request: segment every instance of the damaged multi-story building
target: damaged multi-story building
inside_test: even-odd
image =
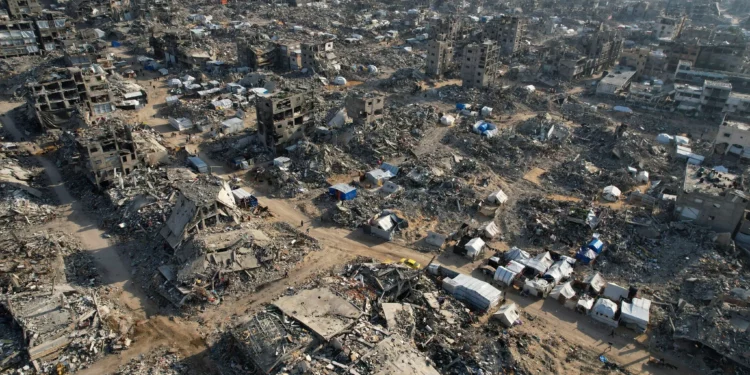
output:
[[[330,73],[338,71],[340,67],[337,61],[337,57],[333,51],[333,42],[327,41],[328,42],[312,43],[305,43],[301,44],[301,57],[302,67],[311,71],[319,73]]]
[[[263,69],[285,71],[294,71],[300,69],[303,65],[302,53],[299,43],[288,41],[279,41],[273,42],[267,41],[257,42],[246,39],[240,39],[237,43],[237,56],[239,65],[247,67],[255,71]]]
[[[478,43],[471,43],[465,46],[463,52],[461,68],[462,87],[467,88],[478,88],[487,87],[494,83],[497,78],[499,67],[497,45],[494,41],[486,40],[480,44]]]
[[[661,17],[656,25],[653,31],[653,35],[656,39],[663,40],[673,40],[679,37],[685,24],[686,18],[685,16],[681,17]]]
[[[549,73],[555,74],[566,80],[578,79],[610,68],[618,62],[622,49],[622,39],[614,30],[605,30],[603,23],[599,25],[576,40],[572,51],[564,48],[552,53],[552,57],[545,62],[545,70]]]
[[[170,30],[159,36],[152,35],[150,39],[150,44],[154,50],[154,54],[157,59],[164,59],[166,65],[186,68],[191,69],[195,68],[202,69],[208,61],[214,60],[214,54],[211,48],[194,43],[193,38],[175,30]]]
[[[63,14],[53,12],[38,15],[30,19],[9,20],[0,22],[0,38],[3,42],[0,46],[0,57],[9,57],[41,54],[63,48],[64,41],[75,36],[72,24]]]
[[[385,100],[384,96],[368,92],[369,93],[357,94],[351,94],[347,96],[345,104],[347,115],[356,124],[367,124],[382,119],[383,115]]]
[[[94,65],[98,65],[102,69],[109,74],[114,70],[114,59],[105,51],[97,50],[92,44],[76,44],[65,49],[64,59],[67,66],[76,68],[85,69],[92,67]]]
[[[74,128],[81,124],[81,121],[92,116],[100,116],[114,111],[113,99],[105,71],[97,65],[84,69],[76,68],[55,68],[47,70],[40,80],[29,84],[28,104],[32,107],[38,120],[44,129],[61,128]]]
[[[170,216],[160,231],[161,236],[172,249],[177,249],[190,234],[205,229],[210,225],[214,225],[220,222],[221,217],[231,217],[234,222],[239,223],[240,218],[235,211],[236,207],[235,201],[230,188],[226,181],[211,181],[209,177],[203,177],[193,182],[179,184],[177,187],[179,191],[175,205]]]
[[[69,2],[67,7],[70,13],[78,18],[84,18],[88,20],[92,23],[96,23],[101,21],[111,20],[117,22],[133,18],[130,16],[131,5],[129,0],[74,0]]]
[[[448,40],[430,40],[427,46],[426,75],[430,77],[440,79],[453,68],[454,50],[452,41]]]
[[[434,18],[430,20],[428,28],[428,33],[432,36],[434,40],[445,41],[453,41],[459,38],[459,34],[462,26],[460,17],[454,15],[450,15],[442,18]]]
[[[4,4],[7,9],[8,16],[13,19],[25,19],[38,16],[42,14],[43,10],[41,4],[38,0],[5,0]]]
[[[490,40],[495,41],[498,45],[500,52],[505,55],[517,53],[521,48],[522,37],[524,33],[526,24],[523,18],[517,16],[502,15],[502,16],[493,18],[484,26],[483,37]]]
[[[126,177],[142,164],[132,132],[131,128],[127,126],[117,126],[90,133],[77,139],[79,151],[84,163],[85,174],[95,186],[104,186],[115,183]]]
[[[262,96],[257,98],[256,106],[257,116],[257,128],[259,140],[268,148],[274,149],[291,141],[299,139],[314,125],[313,111],[317,108],[317,101],[313,90],[294,94],[286,92],[279,93],[269,96]]]
[[[688,163],[682,189],[679,190],[675,204],[675,212],[681,221],[691,221],[698,225],[708,227],[719,233],[733,233],[742,219],[748,204],[749,197],[744,188],[739,177],[732,174],[718,172],[709,168],[693,165]]]

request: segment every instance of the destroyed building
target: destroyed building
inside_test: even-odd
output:
[[[115,69],[114,60],[106,51],[97,51],[92,45],[86,44],[75,45],[65,49],[65,62],[68,67],[73,67],[83,69],[91,68],[93,65],[97,65],[109,74]]]
[[[7,7],[8,15],[13,19],[26,19],[31,17],[35,17],[41,15],[43,11],[41,4],[38,0],[5,0],[3,4]]]
[[[27,19],[0,21],[0,37],[4,41],[0,47],[0,57],[9,57],[31,55],[47,53],[62,48],[64,41],[74,36],[73,27],[67,18],[57,13],[46,13],[36,17],[32,20]]]
[[[93,184],[100,186],[120,181],[141,165],[140,155],[133,137],[132,130],[127,126],[109,128],[95,134],[83,136],[78,139],[79,152],[83,156],[86,175]]]
[[[576,40],[572,50],[563,48],[553,53],[552,61],[549,61],[546,69],[566,80],[573,80],[592,75],[597,72],[608,69],[616,64],[619,60],[622,49],[623,40],[614,30],[604,30],[605,25],[601,24],[591,32],[583,35]]]
[[[430,21],[428,29],[429,34],[433,36],[434,40],[451,42],[457,39],[461,30],[462,25],[459,17],[455,15],[450,15],[442,18],[435,18]]]
[[[521,43],[525,30],[525,20],[517,16],[502,15],[502,16],[493,18],[484,26],[483,37],[496,42],[500,52],[504,55],[511,55],[519,51],[521,47]]]
[[[313,72],[322,73],[331,73],[339,70],[336,56],[333,51],[333,42],[329,41],[328,42],[314,43],[305,43],[301,44],[301,56],[302,68],[307,69]]]
[[[113,99],[105,71],[97,65],[93,65],[87,69],[71,68],[56,68],[48,70],[41,79],[28,85],[29,89],[28,103],[34,110],[38,120],[44,129],[57,128],[72,128],[81,124],[78,115],[100,116],[114,111]]]
[[[683,186],[678,193],[675,205],[675,211],[680,221],[691,221],[702,226],[706,226],[719,233],[734,233],[747,208],[749,198],[736,175],[718,172],[709,168],[688,164],[686,168]]]
[[[202,176],[201,178],[191,183],[182,183],[177,186],[179,193],[171,214],[160,232],[161,236],[172,249],[177,249],[189,234],[205,229],[209,225],[214,225],[218,223],[221,217],[229,217],[236,221],[240,221],[235,212],[236,205],[228,183],[219,180],[214,181],[209,177]]]
[[[352,119],[355,124],[369,124],[372,122],[382,119],[385,100],[384,96],[371,93],[365,93],[363,94],[350,94],[347,98],[345,104],[348,117]]]
[[[673,40],[679,37],[681,33],[685,23],[687,17],[683,16],[684,17],[678,18],[664,17],[660,18],[658,24],[657,22],[653,31],[654,38],[658,39]]]
[[[69,12],[79,18],[85,18],[91,23],[97,23],[100,21],[112,20],[116,22],[124,20],[129,16],[128,14],[131,10],[131,4],[130,0],[113,1],[109,0],[73,0],[69,2],[67,7]]]
[[[443,77],[445,73],[449,71],[452,67],[454,51],[453,50],[453,41],[429,40],[427,47],[426,74],[427,76],[439,79]]]
[[[313,112],[318,105],[313,90],[295,94],[284,92],[268,96],[258,97],[256,104],[258,133],[260,142],[268,148],[273,149],[294,140],[300,139],[314,124]]]
[[[159,36],[152,36],[150,39],[150,44],[154,51],[155,58],[164,59],[167,66],[180,67],[191,69],[196,68],[200,69],[204,67],[207,62],[213,60],[215,57],[211,49],[193,42],[192,36],[172,30],[170,30]]]
[[[285,71],[293,71],[301,69],[304,66],[305,60],[301,51],[299,43],[286,41],[278,41],[274,42],[266,41],[257,42],[249,39],[239,39],[236,44],[237,50],[237,58],[240,66],[245,66],[255,71],[263,69]],[[309,59],[307,63],[314,64]]]
[[[725,117],[717,132],[714,142],[714,152],[725,155],[733,155],[739,158],[750,158],[750,124],[743,122],[730,120]]]
[[[498,59],[497,44],[493,41],[487,40],[480,44],[472,43],[465,46],[463,51],[461,73],[462,83],[462,87],[467,88],[478,88],[487,87],[493,84],[497,78],[499,66]]]

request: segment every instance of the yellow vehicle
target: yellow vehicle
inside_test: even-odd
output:
[[[412,259],[402,258],[400,261],[400,263],[405,265],[410,268],[417,270],[418,270],[422,267],[421,266],[419,263]]]

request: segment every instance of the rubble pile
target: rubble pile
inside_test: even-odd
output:
[[[412,94],[417,92],[422,88],[418,83],[424,79],[424,75],[420,70],[413,68],[402,68],[393,73],[389,78],[382,79],[379,83],[380,88],[392,93],[401,93]]]
[[[114,374],[117,375],[148,375],[157,373],[161,375],[178,375],[187,374],[191,371],[189,364],[183,363],[184,358],[175,350],[163,346],[153,350],[147,354],[142,354],[130,360],[127,364],[120,366]]]
[[[438,111],[432,106],[414,104],[402,108],[391,107],[386,111],[383,119],[369,125],[356,126],[353,130],[354,134],[347,146],[346,151],[364,163],[373,165],[380,161],[404,154],[415,147],[425,131],[438,123]]]

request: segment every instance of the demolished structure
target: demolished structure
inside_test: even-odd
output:
[[[301,138],[310,130],[313,124],[313,113],[318,105],[313,91],[299,93],[280,93],[269,96],[259,97],[256,104],[258,133],[261,143],[270,149],[275,150],[279,147]]]

